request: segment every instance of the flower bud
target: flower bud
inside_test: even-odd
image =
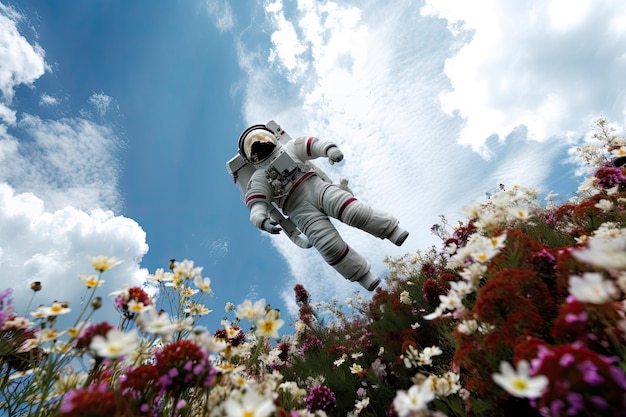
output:
[[[35,281],[30,284],[30,289],[36,292],[40,291],[42,289],[42,285],[40,281]]]
[[[96,297],[92,300],[91,305],[94,310],[95,310],[99,309],[102,305],[102,298],[100,297]]]

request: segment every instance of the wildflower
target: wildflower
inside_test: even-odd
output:
[[[432,374],[427,378],[425,383],[429,385],[431,389],[437,396],[442,397],[448,396],[457,393],[461,388],[459,383],[460,375],[454,372],[448,371],[442,376],[437,376]]]
[[[263,337],[278,338],[279,336],[277,331],[284,325],[284,320],[278,318],[278,314],[274,314],[270,313],[266,314],[265,318],[257,321],[255,335]]]
[[[143,302],[139,302],[135,300],[129,300],[127,307],[128,312],[133,313],[138,313],[143,312],[146,308],[146,307]]]
[[[227,302],[225,305],[225,312],[228,313],[234,310],[235,308],[234,304],[231,302]]]
[[[596,171],[594,175],[595,180],[594,184],[603,189],[608,189],[613,187],[617,185],[626,184],[626,177],[620,168],[608,167],[601,167]]]
[[[475,319],[472,319],[468,320],[464,320],[460,323],[458,324],[457,329],[459,332],[468,335],[470,335],[475,332],[478,328],[478,323]]]
[[[166,273],[165,272],[163,268],[158,268],[157,270],[156,268],[154,275],[149,275],[145,278],[149,281],[153,281],[158,283],[162,283],[164,281],[170,280],[172,275],[170,272]]]
[[[71,329],[70,334],[71,336],[77,334],[75,333],[80,332],[80,336],[76,340],[75,344],[77,349],[81,349],[88,348],[96,335],[105,336],[111,330],[115,327],[106,322],[104,322],[97,324],[92,324],[87,326],[86,327],[87,323],[81,321],[75,328]]]
[[[185,312],[187,312],[193,316],[202,316],[210,313],[213,311],[208,308],[203,304],[192,302],[191,302],[188,309],[185,309]]]
[[[333,362],[333,363],[335,367],[339,367],[340,365],[344,363],[347,357],[347,354],[343,353],[341,357]]]
[[[295,284],[294,288],[296,303],[299,307],[306,305],[308,305],[310,301],[310,296],[307,290],[300,284]]]
[[[525,360],[519,360],[516,371],[508,362],[502,361],[500,365],[500,373],[496,373],[492,374],[492,378],[498,385],[510,394],[516,397],[525,398],[537,398],[541,396],[543,391],[548,384],[548,379],[545,375],[530,376],[530,370],[529,363]]]
[[[226,417],[266,417],[272,414],[276,408],[272,399],[263,397],[253,389],[247,389],[244,394],[241,400],[237,400],[233,395],[224,403],[224,410],[226,414]]]
[[[152,306],[144,309],[137,318],[136,322],[140,330],[145,333],[150,333],[161,337],[167,341],[171,340],[173,333],[177,330],[178,326],[170,321],[168,313],[163,311],[159,312]]]
[[[459,281],[457,282],[453,281],[449,283],[450,285],[450,292],[451,292],[457,295],[461,298],[473,292],[474,288],[470,282],[466,281]]]
[[[528,207],[526,206],[521,206],[517,205],[519,206],[509,207],[507,210],[510,215],[520,220],[527,220],[530,216],[530,212]]]
[[[174,275],[180,277],[181,280],[185,281],[193,278],[200,277],[203,267],[195,267],[193,261],[185,259],[181,262],[174,261],[173,270]]]
[[[95,275],[93,275],[87,276],[83,274],[79,274],[78,277],[88,288],[92,288],[101,286],[105,281],[100,279]]]
[[[423,351],[419,353],[418,359],[418,363],[421,365],[431,365],[432,363],[432,357],[435,356],[439,355],[443,353],[441,349],[437,346],[434,346],[423,349]]]
[[[198,289],[204,293],[212,294],[212,291],[210,287],[211,281],[211,279],[207,277],[203,279],[200,275],[196,276],[194,280],[194,284]]]
[[[96,257],[88,257],[91,263],[95,270],[102,272],[106,271],[120,264],[122,262],[117,260],[117,258],[113,257],[110,258],[103,255],[100,255]]]
[[[397,392],[393,402],[393,406],[399,417],[407,417],[413,415],[416,411],[426,410],[428,405],[435,397],[434,393],[426,383],[421,385],[412,385],[408,391],[400,390]]]
[[[278,391],[283,391],[289,393],[295,400],[304,399],[307,393],[305,389],[299,387],[296,382],[292,381],[288,381],[281,383],[278,387]]]
[[[200,290],[194,289],[193,289],[184,285],[180,288],[179,289],[179,293],[182,297],[187,298],[188,298],[196,294]]]
[[[95,310],[96,310],[102,307],[102,298],[100,297],[95,297],[91,302],[91,307]]]
[[[611,151],[611,156],[614,158],[626,156],[626,147],[624,146],[622,146],[618,148]]]
[[[578,260],[592,265],[604,268],[626,269],[626,237],[620,237],[612,239],[604,239],[595,236],[588,240],[587,248],[572,252],[572,256]]]
[[[400,302],[404,304],[411,304],[412,301],[409,295],[409,292],[407,291],[403,291],[400,295]]]
[[[253,322],[263,315],[265,312],[265,299],[261,299],[257,301],[253,304],[251,300],[246,299],[243,303],[237,306],[236,317],[241,320],[247,320]]]
[[[355,401],[354,414],[356,416],[358,415],[365,409],[369,406],[370,401],[369,397],[368,397],[363,398],[363,399]]]
[[[0,325],[0,329],[5,330],[9,329],[16,330],[20,329],[25,330],[32,328],[35,324],[27,319],[26,317],[20,316],[17,316],[5,321],[3,325]]]
[[[595,207],[604,212],[610,212],[614,207],[614,203],[609,200],[605,199],[601,199],[595,206]]]
[[[132,308],[139,311],[134,312],[140,312],[145,307],[153,305],[153,302],[149,295],[140,287],[132,287],[126,289],[112,292],[110,295],[117,295],[114,302],[116,308],[123,313],[129,312],[131,307]]]
[[[38,344],[41,344],[49,341],[56,340],[57,338],[65,333],[65,331],[60,332],[56,329],[52,328],[48,328],[46,329],[42,329],[39,333],[37,338],[38,342]]]
[[[362,366],[358,364],[355,363],[351,365],[350,370],[352,374],[362,375],[364,372],[364,370]]]
[[[31,312],[31,316],[38,318],[56,316],[66,314],[70,312],[71,310],[66,303],[55,302],[49,307],[43,306],[39,307],[36,312]]]
[[[184,389],[198,386],[203,387],[208,387],[212,382],[215,371],[210,364],[207,352],[196,343],[190,340],[182,340],[165,345],[161,351],[156,354],[156,366],[159,376],[158,380],[162,390],[177,397]]]
[[[63,402],[60,408],[60,416],[67,416],[114,415],[125,415],[128,413],[123,409],[127,408],[127,404],[117,402],[116,393],[108,390],[106,384],[101,384],[92,384],[86,388],[82,388],[69,391],[63,399]]]
[[[356,360],[357,359],[363,356],[363,353],[361,352],[351,353],[351,358]]]
[[[305,400],[307,409],[312,412],[319,410],[323,411],[328,414],[332,412],[336,405],[336,398],[334,394],[327,386],[323,385],[318,385],[313,387],[312,387],[308,395]]]
[[[609,302],[617,295],[618,289],[612,281],[605,280],[602,274],[594,272],[590,272],[586,273],[583,273],[582,277],[574,276],[569,276],[569,291],[578,301],[596,304],[601,304]]]
[[[137,349],[139,345],[137,332],[135,330],[125,333],[116,329],[112,329],[107,332],[105,337],[98,335],[94,336],[89,347],[93,350],[98,357],[109,358],[117,358],[132,353]]]

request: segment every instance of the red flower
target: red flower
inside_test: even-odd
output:
[[[86,417],[98,417],[121,416],[127,415],[128,405],[122,397],[118,397],[115,392],[108,390],[106,384],[99,384],[83,388],[70,391],[65,396],[60,409],[59,416]]]
[[[299,284],[296,284],[294,288],[296,303],[299,307],[306,305],[308,305],[310,301],[310,296],[306,289],[305,289],[303,285]]]
[[[213,381],[213,370],[209,362],[207,353],[197,344],[188,340],[183,340],[168,344],[161,351],[156,354],[156,362],[155,366],[159,377],[159,383],[163,392],[170,392],[177,395],[187,388],[199,386],[209,386]]]
[[[439,298],[440,295],[444,295],[448,293],[448,290],[441,285],[440,285],[438,281],[432,278],[427,278],[424,282],[422,286],[422,291],[424,299],[432,306],[438,306],[440,301]]]

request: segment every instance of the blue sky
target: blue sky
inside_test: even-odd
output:
[[[28,281],[45,282],[37,302],[78,298],[81,292],[76,274],[91,272],[85,256],[103,254],[125,261],[108,274],[106,292],[137,282],[172,258],[193,260],[211,280],[215,295],[207,304],[213,311],[205,322],[214,329],[224,315],[224,303],[263,298],[289,315],[293,313],[292,287],[302,282],[318,301],[351,297],[358,286],[344,281],[312,250],[297,249],[285,236],[266,236],[250,225],[246,209],[224,166],[236,152],[238,134],[248,126],[274,119],[293,136],[312,135],[336,141],[347,158],[339,165],[318,164],[336,179],[347,177],[358,198],[395,216],[412,233],[402,249],[339,224],[346,241],[370,260],[376,273],[385,275],[383,257],[403,255],[439,243],[429,230],[442,213],[452,219],[462,218],[462,207],[502,184],[538,187],[568,197],[578,187],[577,165],[568,161],[574,148],[589,138],[593,120],[605,116],[622,131],[626,112],[626,6],[617,1],[530,1],[512,4],[486,0],[477,7],[464,1],[198,1],[108,0],[77,2],[57,0],[1,1],[0,15],[0,284],[14,288],[18,302],[28,297]]]

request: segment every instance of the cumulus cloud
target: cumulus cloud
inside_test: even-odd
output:
[[[456,37],[465,36],[471,39],[452,57],[446,61],[444,71],[451,81],[451,87],[439,95],[443,109],[449,114],[460,114],[466,121],[459,138],[461,143],[469,144],[479,150],[492,133],[503,138],[518,126],[525,126],[530,138],[542,141],[552,137],[578,138],[600,115],[615,120],[624,120],[626,80],[623,75],[626,70],[626,33],[623,29],[623,23],[626,19],[626,4],[607,0],[592,2],[588,0],[566,1],[562,0],[506,3],[493,0],[483,1],[481,7],[459,0],[444,2],[427,1],[421,12],[426,16],[435,16],[446,20],[451,31]]]
[[[118,258],[122,263],[104,274],[102,278],[107,281],[99,294],[106,296],[111,291],[123,288],[125,284],[137,286],[148,273],[138,267],[138,262],[145,254],[148,248],[145,242],[145,233],[134,220],[115,215],[110,211],[98,209],[87,212],[68,206],[55,211],[47,211],[43,200],[31,193],[18,193],[6,183],[0,183],[0,266],[3,287],[13,288],[17,306],[25,307],[25,303],[30,297],[29,283],[40,280],[44,290],[37,295],[35,307],[40,304],[49,304],[55,300],[68,300],[75,309],[80,309],[80,300],[86,289],[78,278],[78,274],[90,275],[95,273],[87,256],[105,255]],[[101,314],[112,316],[112,302],[108,302]]]
[[[341,224],[337,225],[347,242],[371,261],[375,273],[384,274],[383,254],[394,257],[439,243],[428,232],[441,214],[460,219],[462,206],[475,199],[482,199],[500,183],[544,188],[546,192],[554,188],[556,172],[567,172],[563,165],[570,142],[588,133],[594,117],[602,112],[623,117],[624,82],[619,76],[623,63],[622,32],[610,29],[597,31],[599,22],[621,9],[606,2],[598,9],[560,23],[557,36],[548,9],[541,1],[517,6],[488,2],[482,8],[463,6],[464,2],[428,3],[421,9],[409,3],[370,2],[357,6],[331,1],[300,1],[296,10],[288,10],[278,0],[265,6],[266,19],[255,33],[249,26],[238,38],[240,65],[248,74],[244,95],[244,119],[249,125],[274,119],[293,136],[312,135],[334,140],[345,154],[345,162],[332,167],[322,160],[320,164],[333,178],[347,177],[358,198],[376,208],[394,214],[412,234],[401,249]],[[303,283],[316,299],[324,299],[337,294],[349,295],[358,286],[346,282],[326,264],[314,250],[300,250],[282,236],[274,236],[270,239],[289,265],[294,282]],[[292,304],[291,284],[285,287],[284,302]],[[600,79],[594,75],[602,64],[601,73],[611,77]],[[587,33],[592,41],[577,46]]]

